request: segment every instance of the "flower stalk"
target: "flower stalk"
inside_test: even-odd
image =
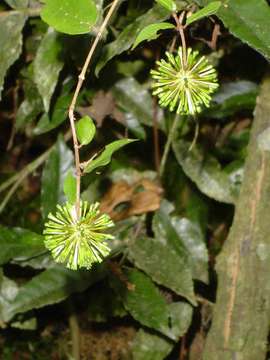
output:
[[[81,172],[79,148],[80,148],[77,137],[75,125],[75,117],[74,113],[78,97],[85,78],[88,67],[98,44],[108,24],[111,17],[119,2],[119,0],[114,0],[100,28],[91,47],[84,64],[81,72],[79,76],[78,75],[78,80],[76,88],[68,111],[73,140],[74,152],[75,157],[76,179],[76,215],[78,220],[81,214],[80,213],[80,203],[81,181]]]

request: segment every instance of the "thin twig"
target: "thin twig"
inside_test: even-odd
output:
[[[160,168],[160,177],[162,177],[165,169],[165,167],[169,153],[174,134],[177,127],[177,124],[179,119],[179,115],[177,114],[176,113],[173,123],[169,132],[167,140],[162,158]],[[187,61],[187,53],[186,42],[185,38],[183,22],[185,14],[183,11],[178,19],[178,15],[175,12],[172,14],[176,23],[181,39],[183,51],[183,66],[186,67]]]
[[[160,170],[160,177],[162,177],[164,173],[165,167],[169,153],[170,148],[174,137],[176,128],[177,128],[177,124],[179,120],[179,116],[180,115],[176,114],[171,127],[168,135],[167,140],[161,161]]]
[[[214,51],[216,50],[217,46],[218,37],[221,35],[220,29],[220,25],[219,24],[215,24],[214,27],[211,38],[211,40],[209,41],[201,37],[192,37],[196,40],[198,40],[204,42],[206,44]]]
[[[185,335],[184,335],[181,340],[180,351],[179,356],[179,360],[184,360],[186,357],[186,339]]]
[[[172,53],[175,49],[175,47],[178,36],[174,36],[171,44],[169,48],[169,52]]]
[[[20,14],[31,17],[35,17],[39,16],[41,12],[41,8],[24,8],[20,9],[14,10],[1,11],[0,13],[0,17],[5,16]]]
[[[172,14],[177,26],[177,29],[179,32],[181,39],[183,51],[183,63],[184,67],[186,66],[187,58],[187,48],[185,36],[184,32],[184,28],[185,28],[182,23],[183,23],[184,15],[185,17],[185,12],[182,12],[179,18],[178,17],[176,13],[175,12]]]
[[[194,118],[195,124],[195,131],[193,139],[191,144],[188,150],[189,151],[191,151],[193,149],[197,142],[199,134],[199,124],[198,119]]]
[[[69,108],[69,117],[72,134],[73,140],[75,158],[76,176],[76,210],[77,218],[81,217],[80,216],[80,206],[81,176],[80,161],[79,146],[76,132],[75,123],[75,117],[74,112],[78,96],[81,88],[85,79],[86,74],[87,70],[96,48],[102,36],[113,13],[115,9],[118,4],[119,0],[114,0],[101,26],[91,47],[81,72],[78,78],[78,82],[75,91],[71,104]]]
[[[14,194],[20,185],[24,180],[30,174],[44,162],[48,157],[53,148],[54,147],[51,147],[44,153],[39,157],[29,164],[18,174],[14,176],[8,180],[3,184],[2,185],[0,189],[0,192],[4,190],[13,184],[13,185],[4,198],[1,202],[0,205],[0,214],[3,211],[13,194]]]
[[[74,360],[80,360],[80,347],[81,349],[80,342],[80,329],[77,315],[76,315],[73,304],[72,299],[69,299],[68,301],[69,319],[68,317],[69,322],[69,326],[71,335],[72,349],[72,355]]]
[[[47,158],[52,150],[54,146],[54,144],[52,147],[47,150],[36,159],[30,163],[25,167],[18,173],[14,175],[0,185],[0,193],[6,190],[7,189],[19,180],[20,180],[20,183],[30,174],[38,168]]]
[[[20,172],[10,178],[0,185],[0,193],[12,186],[1,202],[0,205],[0,213],[3,211],[12,196],[16,191],[22,182],[33,172],[46,161],[48,157],[53,149],[55,145],[55,144],[52,146],[42,154],[36,159],[23,168]],[[66,142],[69,140],[71,136],[70,131],[69,131],[65,134],[64,138]]]
[[[160,162],[160,145],[159,141],[158,122],[158,106],[156,98],[154,98],[153,101],[153,130],[154,148],[154,153],[155,167],[158,174],[159,174]]]

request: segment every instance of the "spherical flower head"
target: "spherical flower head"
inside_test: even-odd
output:
[[[75,270],[80,267],[91,268],[92,264],[98,262],[102,262],[105,257],[109,254],[110,250],[108,246],[103,242],[107,239],[112,239],[113,236],[103,232],[114,225],[109,216],[105,214],[100,214],[99,207],[99,203],[91,204],[85,201],[80,203],[80,218],[77,217],[75,205],[67,203],[63,206],[57,205],[57,210],[55,215],[50,213],[43,233],[45,236],[45,247],[50,250],[55,261],[59,263],[64,263],[69,268]]]
[[[169,107],[170,111],[174,111],[176,109],[177,114],[194,115],[201,111],[203,106],[209,107],[211,99],[211,95],[218,87],[216,70],[213,67],[208,61],[205,56],[200,56],[198,51],[193,51],[189,47],[185,56],[182,48],[180,47],[176,55],[166,52],[167,60],[157,61],[158,69],[156,70],[151,70],[151,75],[155,81],[153,85],[153,95],[157,95],[159,98],[159,104],[163,107]]]

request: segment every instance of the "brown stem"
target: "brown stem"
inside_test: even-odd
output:
[[[81,88],[84,81],[87,70],[96,48],[111,17],[119,1],[120,0],[114,0],[101,26],[91,47],[81,72],[78,78],[78,81],[73,98],[69,108],[69,117],[72,134],[73,140],[75,158],[76,176],[76,210],[77,218],[81,217],[80,216],[80,199],[81,177],[80,161],[79,146],[76,132],[75,123],[75,117],[74,112],[78,96]]]
[[[185,12],[182,12],[179,18],[178,17],[176,13],[175,12],[172,14],[177,26],[177,29],[179,32],[181,39],[183,51],[183,60],[184,66],[186,66],[187,58],[187,54],[186,49],[187,49],[185,36],[184,32],[184,28],[185,28],[182,23],[184,18]]]
[[[154,97],[153,104],[153,131],[154,147],[154,151],[155,167],[158,174],[159,174],[160,160],[160,146],[159,142],[158,123],[158,107],[156,99]]]
[[[69,318],[68,316],[70,332],[71,333],[72,351],[73,359],[76,360],[80,360],[80,329],[77,315],[76,315],[73,304],[72,299],[69,299],[67,304],[67,308],[69,312]]]
[[[186,339],[184,335],[181,340],[180,351],[179,356],[179,360],[184,360],[186,356]]]

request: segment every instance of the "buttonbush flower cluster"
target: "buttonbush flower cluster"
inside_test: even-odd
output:
[[[59,263],[63,263],[69,268],[75,270],[82,267],[89,269],[96,262],[102,262],[105,257],[109,254],[110,250],[104,241],[113,238],[113,236],[103,232],[114,225],[109,216],[105,214],[100,214],[99,207],[99,203],[91,204],[85,201],[81,201],[80,208],[80,216],[78,220],[75,205],[67,203],[63,206],[57,205],[57,210],[55,215],[50,213],[43,233],[45,236],[45,246],[50,250],[55,261]]]
[[[167,60],[156,61],[158,66],[157,70],[151,70],[151,74],[154,80],[153,87],[153,95],[157,95],[159,99],[159,104],[163,107],[169,107],[170,111],[176,110],[177,114],[194,115],[202,110],[203,106],[207,107],[210,105],[211,95],[218,87],[217,78],[217,73],[213,66],[210,64],[205,56],[200,56],[198,51],[194,51],[189,47],[186,56],[182,47],[179,47],[177,54],[166,53]]]

